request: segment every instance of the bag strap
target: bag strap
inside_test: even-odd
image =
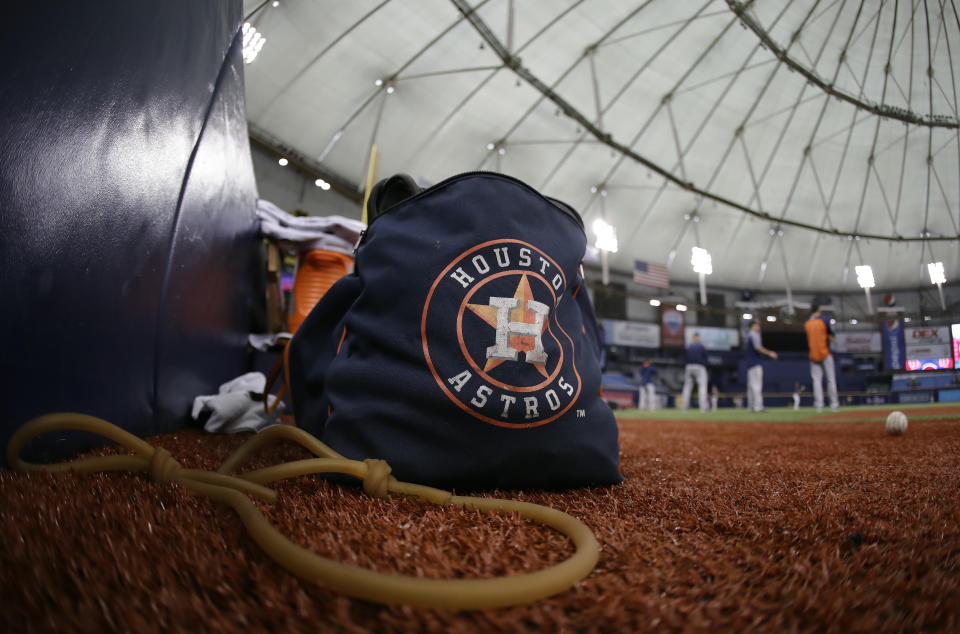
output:
[[[289,350],[292,337],[287,339],[281,352],[269,373],[264,387],[263,394],[264,409],[266,414],[272,414],[279,406],[282,401],[283,396],[289,392],[289,387],[290,383],[289,378]],[[270,397],[273,387],[280,375],[281,371],[283,372],[283,379],[277,392],[272,407],[270,404]]]
[[[268,375],[263,394],[264,409],[266,414],[271,414],[275,412],[287,390],[288,383],[286,373],[284,373],[284,377],[276,394],[272,406],[270,403],[270,398],[273,387],[282,370],[284,370],[284,356],[282,353],[277,359]],[[289,345],[289,341],[284,348],[284,353]]]

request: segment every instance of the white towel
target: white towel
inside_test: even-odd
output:
[[[318,217],[314,216],[297,217],[285,212],[269,201],[259,199],[257,203],[257,215],[261,222],[261,233],[276,240],[285,248],[300,250],[320,249],[344,253],[352,255],[355,246],[365,225],[360,221],[339,216]]]
[[[263,401],[252,397],[263,393],[266,382],[265,374],[258,372],[252,372],[240,376],[221,385],[218,394],[214,395],[197,396],[194,400],[191,416],[197,421],[204,412],[209,412],[210,416],[204,425],[204,430],[211,433],[230,433],[255,432],[277,423],[277,417],[284,406],[283,402],[270,414],[266,413]],[[276,396],[267,395],[271,408],[276,400]]]

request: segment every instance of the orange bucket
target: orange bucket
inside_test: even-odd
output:
[[[289,331],[294,334],[299,326],[320,299],[334,283],[349,272],[353,263],[353,258],[345,253],[315,249],[300,254],[293,286],[293,301],[288,320]]]

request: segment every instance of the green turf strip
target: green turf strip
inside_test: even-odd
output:
[[[908,405],[894,404],[875,406],[855,406],[841,407],[837,413],[830,412],[827,407],[819,415],[813,407],[801,407],[798,411],[790,407],[769,408],[762,412],[752,412],[745,409],[725,408],[704,413],[694,408],[685,412],[677,409],[664,409],[653,411],[630,409],[617,410],[615,414],[620,419],[657,420],[694,420],[739,422],[745,421],[777,423],[782,422],[850,422],[883,421],[889,413],[895,410],[903,411],[910,420],[960,420],[960,413],[956,413],[957,404],[928,404]],[[861,415],[853,417],[851,411]],[[845,418],[839,420],[839,415]]]

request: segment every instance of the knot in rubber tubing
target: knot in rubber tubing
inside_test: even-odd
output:
[[[446,491],[398,481],[385,461],[370,459],[360,462],[347,460],[306,432],[284,426],[270,427],[256,435],[223,463],[217,473],[183,468],[165,449],[158,448],[101,419],[76,413],[53,413],[31,420],[15,432],[7,444],[7,460],[15,470],[75,471],[81,473],[122,470],[146,470],[153,481],[160,483],[171,481],[234,509],[256,543],[279,564],[305,581],[316,582],[352,597],[389,604],[406,604],[441,609],[464,610],[498,608],[539,600],[568,589],[591,573],[599,558],[599,544],[590,528],[579,520],[557,510],[535,504],[511,500],[455,496]],[[391,492],[444,506],[453,505],[469,510],[516,514],[564,533],[575,544],[575,553],[563,562],[542,570],[499,578],[469,579],[436,579],[381,573],[321,557],[291,542],[271,525],[247,495],[255,495],[263,501],[274,502],[276,493],[261,484],[305,474],[330,472],[362,477],[366,494],[383,498]],[[34,465],[20,460],[19,451],[35,436],[60,429],[75,429],[99,434],[135,451],[135,455],[116,455],[87,458],[50,465]],[[224,475],[243,460],[253,448],[282,437],[292,439],[319,457],[314,460],[298,461],[250,472],[243,479]]]
[[[386,461],[378,459],[365,459],[364,462],[367,467],[367,472],[363,479],[363,489],[369,496],[380,498],[388,498],[388,486],[392,469]]]
[[[155,448],[154,452],[151,458],[148,470],[149,476],[152,481],[158,483],[165,483],[174,478],[181,469],[181,465],[173,458],[170,452],[162,448]]]

